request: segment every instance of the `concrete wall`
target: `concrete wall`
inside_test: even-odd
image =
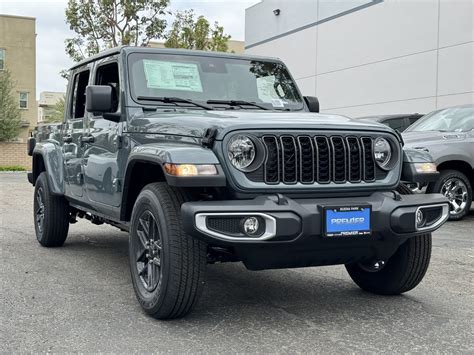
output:
[[[330,0],[317,0],[291,1],[292,12],[306,13],[316,6],[318,19],[311,25],[307,24],[307,15],[302,15],[299,28],[295,23],[283,30],[275,30],[276,23],[286,23],[281,19],[289,14],[282,7],[279,17],[269,10],[281,6],[281,1],[266,0],[248,9],[246,13],[246,35],[247,53],[280,57],[287,63],[304,94],[318,96],[323,111],[353,116],[411,112],[428,112],[441,107],[474,102],[474,6],[472,0],[386,0],[381,2],[341,1],[339,11],[326,10]],[[296,21],[293,13],[291,21]]]
[[[24,122],[23,126],[18,137],[19,141],[26,141],[30,131],[35,127],[37,119],[36,88],[36,45],[35,18],[4,15],[0,15],[0,48],[5,49],[5,68],[10,71],[13,81],[15,82],[14,91],[15,98],[19,105],[19,92],[28,92],[28,103],[27,108],[21,110],[21,115]]]

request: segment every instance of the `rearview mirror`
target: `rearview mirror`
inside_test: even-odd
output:
[[[89,85],[86,89],[86,110],[89,112],[95,112],[106,113],[112,111],[112,87],[105,85]]]
[[[310,112],[314,112],[318,113],[320,112],[320,108],[319,101],[317,97],[308,96],[304,96],[304,99],[308,108]]]

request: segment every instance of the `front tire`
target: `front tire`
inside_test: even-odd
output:
[[[431,233],[421,235],[409,238],[405,243],[400,246],[393,256],[386,261],[375,261],[367,263],[355,263],[346,265],[346,268],[353,281],[362,289],[372,293],[383,295],[397,295],[408,291],[416,287],[422,280],[429,266],[431,256],[432,242]],[[396,190],[402,194],[412,194],[412,191],[404,185],[400,185]]]
[[[58,247],[63,245],[67,237],[69,226],[70,216],[69,209],[69,205],[66,199],[62,196],[52,195],[50,191],[46,172],[42,172],[36,180],[34,194],[34,214],[35,230],[37,239],[40,244],[45,247]]]
[[[449,219],[454,221],[462,219],[469,213],[472,202],[472,187],[470,182],[466,175],[459,171],[455,170],[442,170],[438,180],[429,186],[428,191],[430,193],[440,193],[448,198],[450,205],[450,212]]]
[[[180,190],[171,188],[164,182],[148,184],[140,193],[133,208],[129,238],[129,257],[132,281],[136,296],[144,311],[158,319],[170,319],[182,317],[189,313],[195,305],[203,289],[206,263],[207,263],[206,244],[184,233],[180,217],[180,209],[185,197]]]

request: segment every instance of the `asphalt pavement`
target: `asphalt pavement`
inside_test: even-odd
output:
[[[184,319],[164,322],[155,320],[143,313],[134,296],[130,278],[127,257],[127,234],[108,226],[95,226],[84,220],[71,226],[68,238],[63,248],[49,249],[41,247],[35,239],[32,213],[33,188],[28,184],[24,173],[0,173],[0,353],[21,352],[174,352],[213,353],[217,352],[326,353],[405,353],[409,352],[434,353],[474,353],[474,211],[462,222],[449,222],[434,234],[432,262],[423,282],[415,289],[401,296],[383,297],[361,291],[351,280],[342,266],[250,272],[240,263],[210,265],[207,269],[207,284],[202,298],[194,312]]]

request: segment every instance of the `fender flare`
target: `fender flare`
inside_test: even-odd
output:
[[[178,187],[223,187],[227,184],[225,175],[218,159],[212,150],[199,145],[192,144],[172,143],[151,143],[134,147],[129,155],[123,177],[123,183],[121,209],[121,218],[123,221],[128,210],[129,196],[128,196],[133,189],[131,187],[134,168],[137,163],[144,163],[156,165],[163,177],[163,181],[166,181],[168,185]],[[177,164],[211,164],[216,166],[218,174],[210,176],[182,177],[178,177],[167,174],[162,166],[166,163]],[[135,196],[131,196],[132,201]]]
[[[65,195],[64,162],[63,155],[61,149],[57,143],[49,142],[40,142],[35,145],[32,155],[33,159],[33,185],[34,185],[39,175],[42,171],[46,171],[50,190],[53,195]],[[42,166],[39,166],[39,158],[41,156]]]

